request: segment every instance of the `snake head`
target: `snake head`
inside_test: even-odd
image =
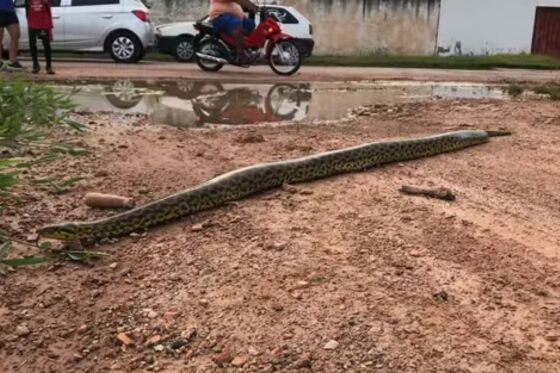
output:
[[[44,238],[60,240],[65,242],[74,241],[78,239],[78,225],[71,223],[65,223],[63,224],[49,225],[41,228],[37,231],[38,235],[38,238]]]

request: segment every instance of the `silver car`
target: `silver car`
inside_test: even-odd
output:
[[[53,33],[52,49],[63,51],[96,52],[108,52],[116,62],[132,63],[141,60],[147,51],[155,45],[155,29],[150,20],[148,9],[141,0],[52,0],[52,13],[54,26]],[[29,50],[27,25],[24,0],[15,0],[16,10],[21,29],[20,50]],[[4,33],[3,45],[8,46],[7,33]]]

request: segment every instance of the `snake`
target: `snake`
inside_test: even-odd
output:
[[[126,211],[104,218],[87,222],[69,222],[44,226],[37,231],[38,237],[58,240],[70,245],[96,241],[139,232],[158,225],[205,210],[214,208],[284,184],[294,184],[350,172],[359,172],[390,163],[399,162],[437,155],[485,143],[490,137],[510,135],[509,131],[469,130],[460,130],[451,132],[416,138],[374,142],[361,145],[324,152],[284,161],[261,163],[228,172],[195,186]]]

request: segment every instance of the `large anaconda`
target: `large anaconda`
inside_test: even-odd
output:
[[[500,131],[466,130],[435,135],[421,138],[371,143],[338,150],[329,151],[292,160],[259,164],[235,170],[212,179],[199,185],[116,215],[90,222],[74,222],[45,226],[38,231],[40,237],[57,239],[70,243],[78,243],[82,241],[94,241],[139,231],[190,214],[219,206],[229,201],[237,200],[261,191],[280,186],[284,183],[296,183],[348,172],[361,171],[388,163],[415,159],[452,151],[487,142],[490,136],[508,135],[509,132]]]

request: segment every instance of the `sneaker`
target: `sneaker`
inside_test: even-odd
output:
[[[40,70],[40,66],[39,65],[35,65],[34,67],[33,65],[32,72],[34,74],[38,74]]]
[[[16,61],[8,63],[7,65],[7,69],[13,71],[20,71],[24,69],[24,68],[20,63],[20,62],[16,60]]]
[[[51,68],[53,67],[49,67],[48,69],[47,67],[47,74],[50,75],[54,75],[57,73]]]

